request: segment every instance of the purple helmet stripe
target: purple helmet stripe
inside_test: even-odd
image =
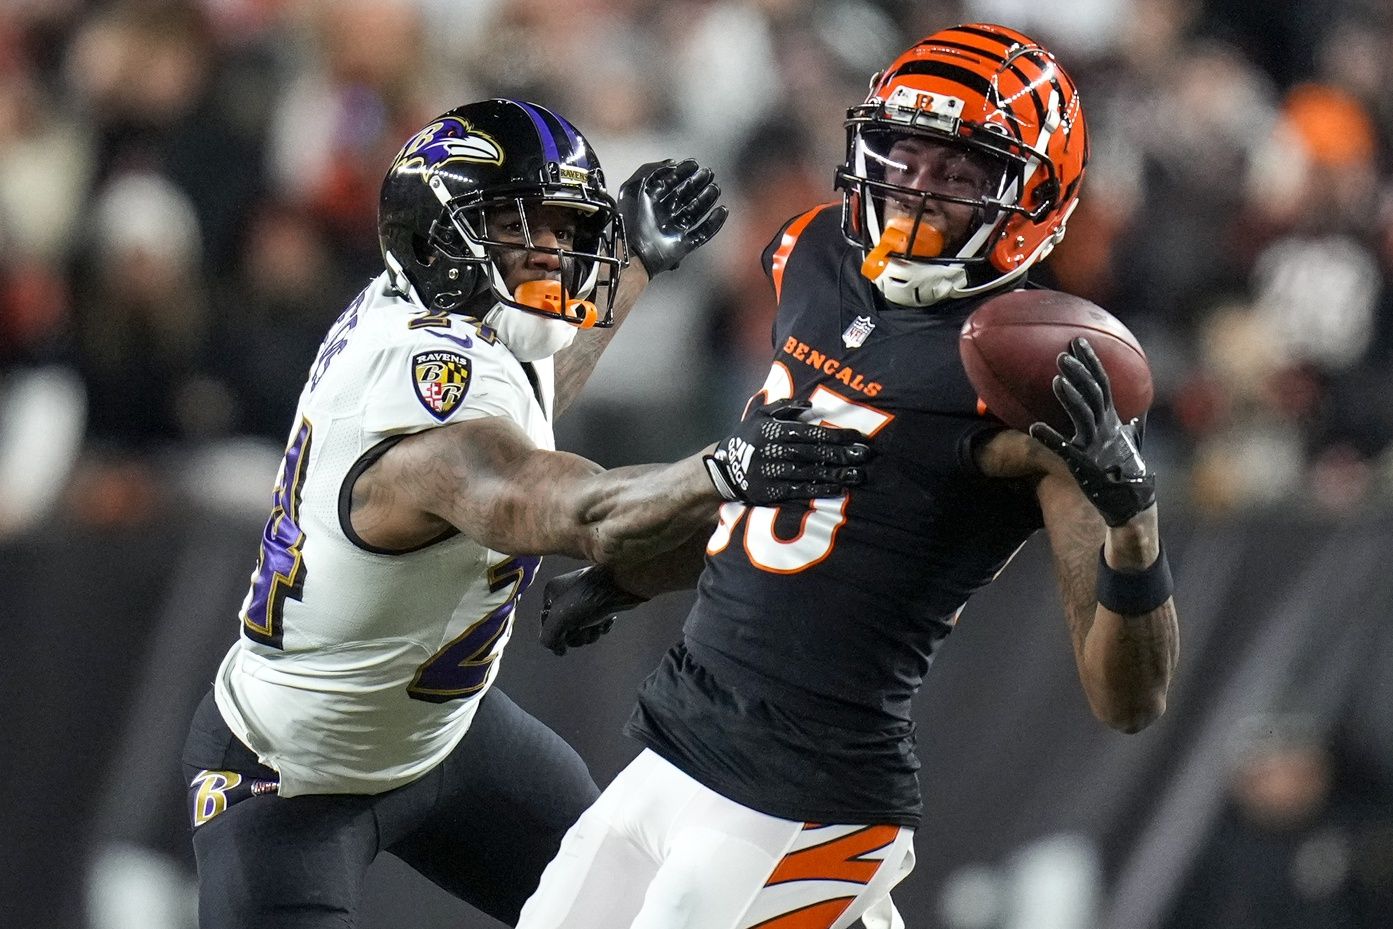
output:
[[[555,135],[553,131],[547,124],[541,112],[529,104],[513,100],[511,102],[517,105],[527,113],[531,119],[542,143],[544,154],[549,161],[560,162],[561,158],[555,140]]]
[[[578,154],[585,154],[584,163],[581,167],[592,168],[585,146],[582,143],[577,130],[569,121],[555,113],[551,113],[563,130],[572,150]]]

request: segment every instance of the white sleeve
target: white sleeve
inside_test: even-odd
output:
[[[408,337],[379,348],[368,367],[363,396],[362,428],[370,445],[392,435],[407,434],[459,421],[499,415],[524,426],[531,393],[520,368],[501,345],[486,343],[478,338],[442,338],[413,333]]]

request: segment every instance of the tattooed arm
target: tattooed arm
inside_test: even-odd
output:
[[[376,547],[400,551],[437,538],[452,527],[489,548],[514,555],[561,554],[602,563],[642,559],[676,546],[709,521],[721,501],[698,454],[670,465],[641,465],[608,471],[578,455],[539,449],[515,423],[500,417],[488,417],[418,433],[396,444],[360,476],[352,490],[351,523],[361,539]]]
[[[705,244],[720,230],[728,215],[727,207],[715,205],[721,193],[712,171],[689,158],[679,162],[669,160],[644,164],[621,187],[618,200],[627,249],[633,258],[622,273],[613,309],[614,321],[612,328],[584,330],[556,360],[556,411],[557,416],[576,398],[607,345],[649,280],[656,275],[677,268],[682,259]]]
[[[426,430],[398,440],[358,476],[349,491],[351,528],[369,546],[399,552],[436,540],[453,527],[491,549],[513,555],[564,554],[604,564],[644,562],[687,541],[698,529],[711,526],[723,498],[761,505],[834,495],[862,481],[869,450],[858,432],[799,421],[807,402],[782,401],[757,408],[730,436],[703,452],[672,464],[631,466],[608,471],[578,455],[539,449],[517,425],[504,417],[487,417]]]
[[[579,395],[601,356],[647,285],[650,278],[640,262],[632,261],[622,272],[613,308],[614,325],[606,328],[593,328],[579,332],[571,345],[555,355],[555,392],[554,415],[560,416]]]
[[[689,538],[674,548],[645,561],[615,565],[614,577],[618,586],[625,591],[649,599],[664,593],[694,588],[705,566],[706,548],[715,524],[714,518],[699,526]]]
[[[1101,544],[1108,564],[1115,569],[1141,571],[1157,560],[1161,544],[1154,504],[1119,527],[1108,527],[1060,458],[1020,431],[1003,431],[984,444],[978,453],[978,464],[987,476],[1035,479],[1071,636],[1080,679],[1092,711],[1103,722],[1125,732],[1137,732],[1164,713],[1167,691],[1178,656],[1178,624],[1173,598],[1148,613],[1124,616],[1097,604],[1098,551]]]

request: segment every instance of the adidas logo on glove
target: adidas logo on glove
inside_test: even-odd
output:
[[[752,444],[738,437],[732,436],[714,450],[707,462],[709,472],[713,482],[723,498],[733,500],[741,499],[743,495],[735,490],[748,491],[749,481],[748,475],[755,448]],[[723,468],[713,467],[718,462]]]

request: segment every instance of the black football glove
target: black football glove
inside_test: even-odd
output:
[[[718,443],[713,453],[703,458],[713,484],[724,499],[758,505],[770,505],[792,500],[837,496],[847,488],[864,482],[865,464],[873,454],[858,431],[800,422],[798,417],[812,406],[807,401],[783,400],[755,409],[734,434]]]
[[[611,570],[604,566],[591,566],[551,578],[544,590],[539,641],[557,655],[564,655],[568,648],[576,648],[593,643],[611,629],[618,613],[644,603],[646,599],[623,590],[616,585]]]
[[[1070,351],[1058,356],[1059,373],[1053,380],[1053,391],[1071,419],[1075,433],[1072,440],[1066,440],[1054,429],[1041,421],[1030,426],[1030,435],[1063,458],[1084,493],[1111,527],[1119,527],[1156,502],[1155,479],[1140,455],[1143,423],[1137,419],[1123,425],[1115,409],[1106,371],[1085,338],[1079,337],[1070,342]]]
[[[618,206],[628,247],[641,261],[650,278],[678,267],[681,260],[715,236],[726,220],[729,211],[723,206],[713,208],[721,192],[710,169],[700,167],[694,159],[679,162],[667,161],[649,163],[640,167],[620,188]]]

